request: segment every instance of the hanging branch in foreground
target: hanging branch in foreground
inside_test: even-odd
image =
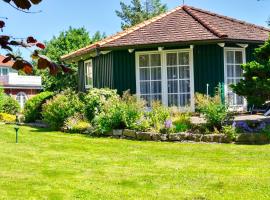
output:
[[[33,65],[19,56],[15,56],[12,52],[13,52],[13,47],[20,47],[28,49],[32,52],[32,58],[37,61],[37,69],[49,69],[50,75],[56,75],[60,72],[69,73],[73,72],[70,68],[63,64],[58,64],[52,61],[47,57],[39,54],[39,50],[45,49],[45,45],[42,43],[37,41],[34,37],[30,36],[24,40],[23,39],[19,41],[14,39],[12,36],[4,35],[0,35],[0,48],[7,50],[6,58],[3,61],[4,64],[10,61],[14,61],[12,68],[16,70],[21,70],[28,74],[33,74]],[[10,5],[14,4],[18,9],[29,10],[32,4],[38,4],[43,0],[2,0]],[[5,26],[5,22],[0,19],[0,28],[3,33],[3,29]],[[31,51],[34,47],[35,51]]]

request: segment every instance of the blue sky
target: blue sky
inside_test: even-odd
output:
[[[119,18],[115,14],[115,10],[120,8],[119,4],[120,0],[49,0],[44,0],[41,4],[32,8],[32,11],[36,11],[41,10],[41,13],[33,14],[27,14],[18,11],[1,1],[0,2],[0,9],[1,17],[6,17],[10,18],[6,22],[7,26],[4,30],[4,34],[11,34],[19,38],[31,35],[35,36],[39,41],[50,40],[53,35],[58,35],[59,31],[66,30],[69,26],[76,27],[81,27],[83,26],[92,34],[98,30],[109,35],[121,30],[120,26],[121,22]],[[186,4],[218,13],[260,25],[266,26],[266,21],[270,15],[270,0],[262,0],[259,2],[256,0],[185,0]],[[162,2],[167,4],[169,9],[171,9],[183,3],[182,0],[162,0]],[[124,0],[124,2],[130,2],[130,0]]]

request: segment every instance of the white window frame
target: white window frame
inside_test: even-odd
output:
[[[93,88],[93,62],[91,58],[90,60],[88,60],[84,61],[84,80],[85,88],[88,89]],[[91,68],[92,80],[92,85],[90,84],[91,85],[87,84],[86,80],[87,81],[88,68],[85,66],[88,64],[90,63]]]
[[[24,92],[21,92],[17,93],[15,98],[16,100],[19,104],[21,109],[23,109],[26,102],[27,102],[28,98],[27,94]],[[23,96],[25,97],[25,102],[23,103],[22,95]],[[17,98],[17,97],[19,96],[20,97],[19,102]]]
[[[194,88],[194,71],[193,52],[193,48],[187,48],[185,49],[166,50],[160,51],[140,51],[135,53],[136,61],[136,90],[137,98],[139,99],[141,95],[140,90],[140,76],[139,57],[140,55],[159,54],[161,55],[161,71],[162,97],[162,103],[167,106],[168,106],[168,87],[167,72],[167,68],[166,57],[167,53],[177,53],[188,52],[189,54],[190,77],[190,107],[180,107],[179,109],[182,111],[190,111],[194,112],[195,110]]]
[[[227,98],[228,94],[228,90],[227,73],[227,64],[228,66],[227,59],[227,52],[230,51],[241,51],[242,53],[243,64],[246,64],[246,48],[228,47],[224,47],[224,90],[225,102],[228,103],[228,99]],[[247,101],[244,97],[244,101],[242,106],[230,106],[230,108],[229,109],[233,111],[246,111],[247,109]]]

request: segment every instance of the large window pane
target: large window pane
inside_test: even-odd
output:
[[[180,106],[183,107],[191,105],[190,104],[190,98],[191,98],[190,94],[183,94],[181,95],[180,96]]]
[[[140,88],[141,94],[149,94],[150,92],[150,82],[141,82],[140,84]]]
[[[184,53],[179,53],[179,65],[189,65],[189,53],[187,52],[182,52]]]
[[[151,57],[151,66],[161,66],[161,58],[160,54],[152,54]]]
[[[155,82],[151,82],[151,92],[152,94],[161,93],[162,89],[161,88],[161,81],[153,81]]]
[[[151,80],[161,80],[161,67],[157,67],[159,68],[151,68]]]
[[[182,66],[180,67],[179,68],[179,78],[182,79],[189,79],[190,77],[189,66]]]
[[[168,81],[168,93],[178,93],[178,81],[177,80],[175,81]]]
[[[173,66],[177,65],[177,53],[168,53],[167,56],[167,66]]]
[[[177,69],[179,68],[175,67],[168,67],[167,70],[167,75],[168,79],[178,79],[177,72],[178,70]]]
[[[150,80],[150,68],[141,68],[140,71],[140,80]]]
[[[226,55],[227,63],[230,64],[234,64],[234,51],[227,51],[227,57]]]
[[[227,77],[234,77],[234,65],[227,65]]]
[[[243,75],[243,70],[241,69],[241,65],[236,65],[235,68],[235,76],[238,77],[242,77]]]
[[[185,93],[190,92],[190,81],[188,80],[181,80],[180,79],[179,84],[180,93]]]
[[[168,105],[169,107],[176,106],[178,107],[179,106],[178,101],[178,96],[179,95],[175,94],[170,95],[169,93],[168,98]]]
[[[242,64],[243,62],[243,56],[242,51],[236,51],[235,54],[235,63],[238,64]]]
[[[140,55],[139,58],[139,66],[142,67],[148,67],[149,65],[149,55]]]

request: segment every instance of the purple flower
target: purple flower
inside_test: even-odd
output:
[[[235,121],[232,126],[236,128],[238,128],[246,132],[251,133],[258,132],[264,129],[265,129],[266,125],[266,123],[264,122],[248,122],[250,123],[243,121],[239,121],[237,122]]]
[[[170,129],[172,126],[172,120],[166,120],[164,126],[165,124],[165,128]]]

